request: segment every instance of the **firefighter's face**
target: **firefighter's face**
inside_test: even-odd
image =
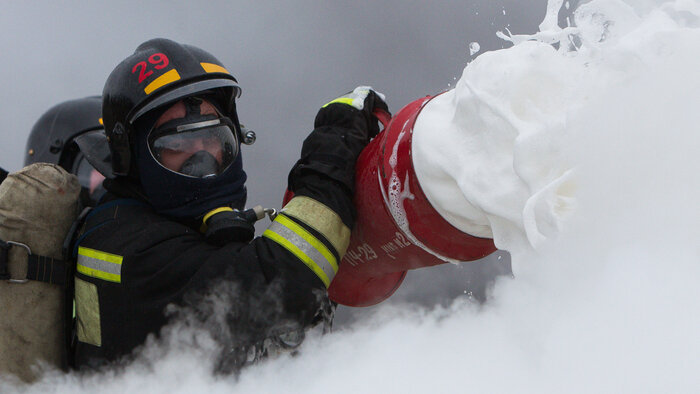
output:
[[[218,167],[222,166],[224,158],[223,158],[227,145],[218,128],[204,128],[187,132],[178,133],[162,137],[157,140],[157,160],[165,167],[176,172],[182,172],[183,167],[196,155],[201,155],[205,152],[215,159]],[[157,121],[154,127],[156,129],[169,121],[187,117],[187,112],[184,101],[179,101],[167,110]],[[205,100],[201,100],[199,107],[200,115],[218,115],[213,105]]]
[[[161,163],[167,168],[174,171],[178,171],[183,167],[184,163],[188,160],[195,154],[201,151],[205,151],[212,155],[220,166],[222,163],[222,151],[220,142],[215,136],[194,136],[190,138],[184,138],[173,142],[167,146],[163,147],[160,154],[161,158]]]
[[[174,171],[179,171],[183,164],[194,154],[201,151],[205,151],[212,155],[221,166],[222,155],[221,144],[219,140],[216,136],[209,134],[198,135],[194,132],[193,135],[189,135],[169,141],[163,146],[160,152],[160,159],[162,164],[167,168]],[[186,117],[186,112],[185,105],[182,101],[178,101],[164,113],[156,122],[155,128],[171,120]],[[202,115],[218,115],[212,104],[203,99],[199,107]]]

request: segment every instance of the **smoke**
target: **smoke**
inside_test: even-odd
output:
[[[205,331],[182,324],[169,327],[162,340],[148,345],[135,363],[112,372],[93,375],[48,373],[43,380],[29,387],[16,388],[7,382],[0,382],[0,391],[72,393],[105,392],[319,392],[695,392],[700,384],[700,326],[698,278],[700,274],[700,208],[699,110],[700,66],[700,6],[696,1],[650,2],[632,8],[619,1],[594,1],[582,5],[577,21],[579,51],[560,53],[587,66],[587,80],[570,82],[588,88],[575,101],[557,103],[567,119],[560,147],[570,163],[575,163],[576,209],[556,238],[541,243],[536,250],[512,250],[515,279],[499,278],[488,302],[480,306],[463,297],[446,306],[428,308],[387,304],[347,329],[329,335],[308,337],[297,356],[285,355],[246,369],[237,377],[211,374],[218,346]],[[503,50],[507,61],[521,62],[522,52]]]

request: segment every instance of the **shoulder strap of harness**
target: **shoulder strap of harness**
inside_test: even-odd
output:
[[[136,206],[146,206],[146,203],[136,199],[128,198],[118,198],[99,205],[96,207],[87,215],[85,220],[89,220],[97,223],[101,223],[107,220],[112,219],[116,216],[116,212],[119,207]]]
[[[115,218],[117,212],[120,207],[137,206],[146,206],[147,204],[139,200],[128,198],[120,198],[99,205],[86,214],[80,225],[84,223],[85,227],[81,235],[70,244],[70,249],[64,251],[64,257],[68,252],[70,257],[74,259],[78,253],[78,247],[85,237],[105,223]]]
[[[32,254],[31,249],[26,244],[13,241],[5,241],[0,239],[0,280],[6,280],[11,283],[20,284],[33,280],[64,286],[68,277],[68,266],[64,260],[38,255]],[[19,247],[24,248],[27,252],[27,271],[25,278],[12,278],[9,272],[8,262],[9,258],[9,250],[13,247]]]
[[[72,225],[64,241],[61,259],[33,254],[29,246],[23,243],[9,240],[7,241],[0,239],[0,280],[6,280],[11,283],[20,284],[25,283],[31,280],[54,284],[65,287],[72,274],[72,265],[70,255],[66,252],[71,250],[71,246],[74,242],[77,230],[81,225],[90,211],[90,208],[85,208]],[[12,278],[9,271],[9,250],[13,247],[20,247],[25,249],[27,253],[27,271],[25,278]]]

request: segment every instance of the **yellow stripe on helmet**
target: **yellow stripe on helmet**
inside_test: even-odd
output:
[[[224,67],[216,64],[210,63],[206,63],[202,62],[200,64],[206,73],[215,73],[217,72],[220,73],[230,74]]]
[[[179,74],[176,69],[172,69],[167,72],[161,75],[149,84],[144,88],[144,92],[148,95],[154,91],[164,86],[176,81],[180,80],[181,78]]]

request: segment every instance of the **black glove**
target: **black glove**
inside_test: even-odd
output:
[[[363,132],[367,142],[379,133],[378,118],[374,115],[375,111],[382,111],[390,115],[387,104],[384,100],[384,95],[367,86],[360,86],[345,95],[331,101],[323,106],[319,111],[315,120],[315,127],[330,126],[337,126],[349,128]]]
[[[387,106],[382,95],[368,87],[358,87],[353,91],[324,105],[319,111],[315,120],[315,129],[304,142],[301,157],[289,174],[288,189],[298,195],[310,197],[324,204],[337,213],[350,229],[354,225],[355,211],[352,201],[354,189],[355,162],[364,148],[379,131],[378,118],[372,113],[376,110],[388,112]]]

